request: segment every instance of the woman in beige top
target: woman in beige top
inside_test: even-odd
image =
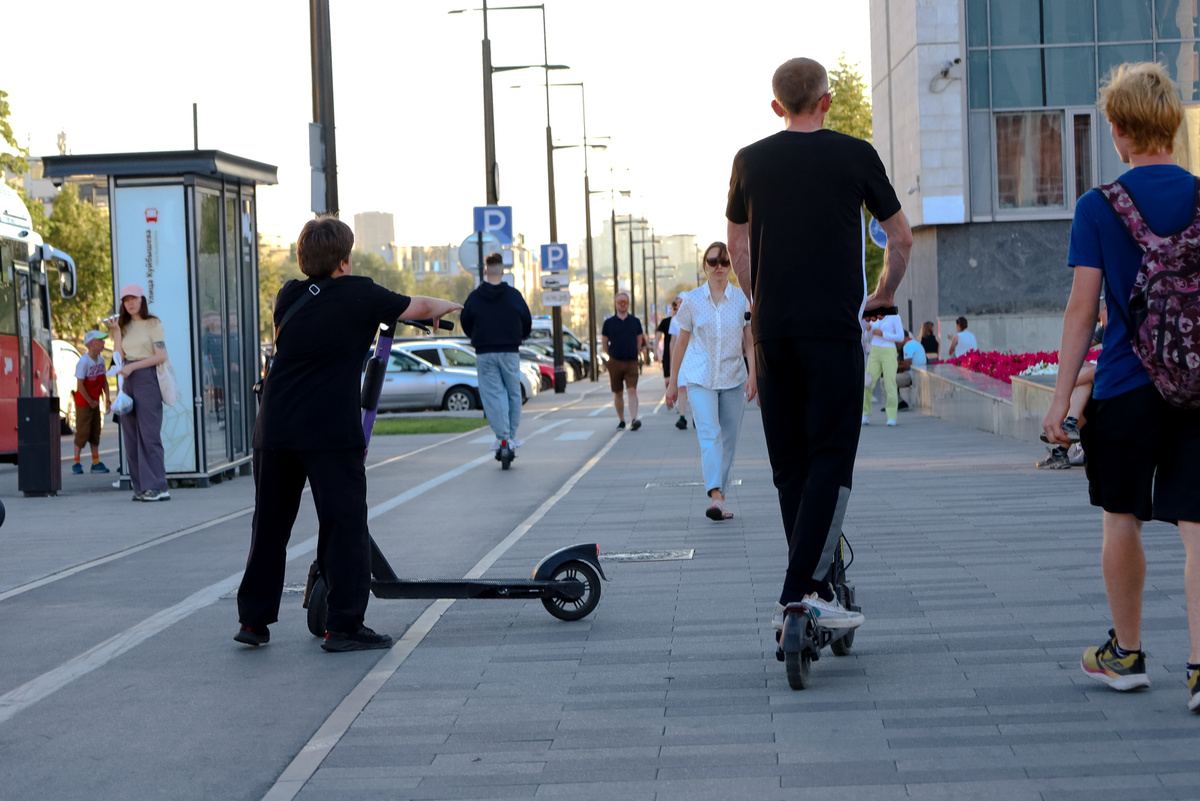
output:
[[[124,378],[123,389],[133,400],[133,410],[121,415],[120,425],[135,501],[154,501],[169,500],[161,435],[163,404],[156,367],[167,360],[162,321],[149,312],[144,290],[138,284],[129,284],[121,289],[121,305],[119,317],[108,321],[115,353],[120,353],[124,362],[119,372]]]

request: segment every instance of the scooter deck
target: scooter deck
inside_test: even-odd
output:
[[[471,581],[457,580],[374,580],[371,584],[372,593],[379,599],[523,599],[562,598],[568,600],[578,600],[582,598],[586,589],[583,583],[577,580],[546,581],[526,580],[487,580],[480,579]]]

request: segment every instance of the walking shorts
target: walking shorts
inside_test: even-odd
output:
[[[615,393],[622,392],[626,386],[630,389],[636,389],[639,375],[638,360],[618,360],[609,358],[608,369],[610,380],[610,388]]]
[[[1090,503],[1112,513],[1131,514],[1141,521],[1150,520],[1200,522],[1200,488],[1196,479],[1200,472],[1200,410],[1184,410],[1166,402],[1151,383],[1111,398],[1090,400],[1084,411],[1085,423],[1080,431],[1081,443],[1085,453]]]
[[[82,448],[86,445],[99,445],[103,420],[103,416],[100,408],[94,408],[86,405],[80,406],[76,405],[76,427],[74,435],[74,443],[76,447]]]

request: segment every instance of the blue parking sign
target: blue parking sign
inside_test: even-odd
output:
[[[541,266],[542,272],[564,272],[569,268],[567,249],[565,245],[557,244],[541,245]]]
[[[513,240],[512,227],[512,207],[506,206],[485,206],[481,207],[474,207],[474,230],[494,235],[502,244],[511,245]]]

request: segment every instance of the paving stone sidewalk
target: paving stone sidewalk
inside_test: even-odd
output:
[[[1200,718],[1187,712],[1183,668],[1187,655],[1182,548],[1174,527],[1147,524],[1148,569],[1144,641],[1153,688],[1121,695],[1087,679],[1078,668],[1081,651],[1104,640],[1109,623],[1099,565],[1100,515],[1087,504],[1083,470],[1036,471],[1042,449],[909,412],[896,428],[884,428],[881,414],[863,431],[846,533],[856,553],[850,574],[867,618],[848,657],[822,653],[803,692],[789,690],[768,620],[782,580],[786,551],[758,410],[748,408],[729,503],[735,519],[718,524],[704,518],[700,480],[696,434],[675,429],[673,414],[646,415],[641,431],[624,433],[608,455],[488,573],[523,577],[543,554],[570,542],[597,542],[605,553],[694,548],[693,560],[604,564],[610,578],[596,613],[574,624],[554,620],[536,603],[457,602],[379,692],[300,793],[301,799],[620,799],[624,801],[730,799],[1082,799],[1129,791],[1141,799],[1200,799]]]

